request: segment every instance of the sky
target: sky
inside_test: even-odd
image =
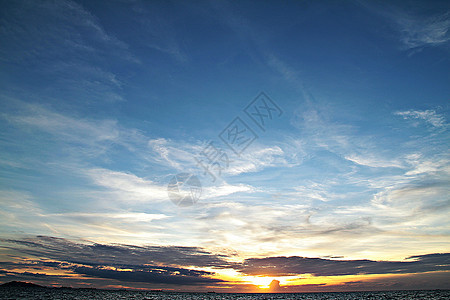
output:
[[[92,1],[1,1],[0,9],[0,282],[19,280],[54,286],[232,292],[286,292],[427,289],[449,288],[450,276],[450,196],[450,101],[450,3],[446,1],[142,1],[134,0]]]

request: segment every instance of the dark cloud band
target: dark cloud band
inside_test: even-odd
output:
[[[80,275],[84,277],[106,281],[113,280],[120,282],[188,286],[196,286],[227,283],[214,277],[214,272],[199,269],[208,267],[234,269],[246,275],[265,276],[299,276],[305,274],[310,274],[316,276],[335,276],[369,274],[407,274],[444,271],[450,271],[450,253],[443,253],[412,256],[402,261],[349,260],[326,258],[312,258],[295,256],[284,257],[249,258],[240,263],[228,262],[229,257],[212,253],[198,247],[162,246],[141,246],[118,244],[79,243],[65,239],[45,236],[38,236],[34,238],[10,240],[1,240],[2,247],[20,255],[23,258],[7,262],[0,262],[0,273],[19,278],[49,278],[45,271],[50,268]],[[61,275],[59,279],[64,280],[69,277]]]

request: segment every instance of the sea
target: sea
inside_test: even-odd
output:
[[[0,299],[22,299],[26,300],[52,299],[65,300],[72,299],[76,300],[95,299],[110,299],[114,300],[118,299],[153,300],[183,300],[187,299],[200,300],[212,300],[235,299],[247,300],[278,299],[291,299],[312,300],[325,299],[329,300],[334,299],[344,300],[369,299],[402,299],[406,300],[425,299],[450,299],[450,290],[390,291],[364,292],[308,293],[299,293],[269,294],[271,293],[257,294],[227,293],[181,293],[114,290],[77,289],[55,288],[2,288],[0,291]]]

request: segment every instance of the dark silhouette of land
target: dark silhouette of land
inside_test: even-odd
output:
[[[42,288],[45,286],[38,285],[33,283],[18,281],[12,281],[0,285],[0,287],[29,287],[34,288],[39,287],[37,288]]]
[[[44,286],[28,282],[18,281],[11,281],[6,283],[0,284],[0,288],[35,288],[56,289],[68,289],[89,290],[112,290],[110,289],[106,289],[90,287],[84,287],[76,288],[63,286],[59,287],[48,286]],[[159,289],[157,290],[148,290],[151,292],[166,292],[165,290]],[[124,290],[133,291],[133,289],[111,289],[114,290]],[[142,291],[140,290],[135,290],[138,291]]]

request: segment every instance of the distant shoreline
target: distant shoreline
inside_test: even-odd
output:
[[[400,290],[378,290],[344,291],[305,292],[272,292],[268,293],[260,292],[262,293],[254,292],[235,292],[213,291],[198,292],[190,291],[174,291],[159,289],[147,289],[149,290],[131,289],[124,288],[118,289],[111,289],[88,287],[69,287],[63,286],[59,287],[47,286],[39,285],[31,282],[17,281],[11,281],[1,284],[0,283],[0,288],[12,288],[49,289],[62,290],[66,289],[73,290],[87,290],[110,291],[121,291],[149,293],[154,293],[181,294],[179,293],[187,294],[191,293],[206,294],[274,294],[320,294],[343,293],[371,293],[394,292],[411,292],[418,291],[416,292],[435,291],[450,291],[450,289],[422,289]]]

